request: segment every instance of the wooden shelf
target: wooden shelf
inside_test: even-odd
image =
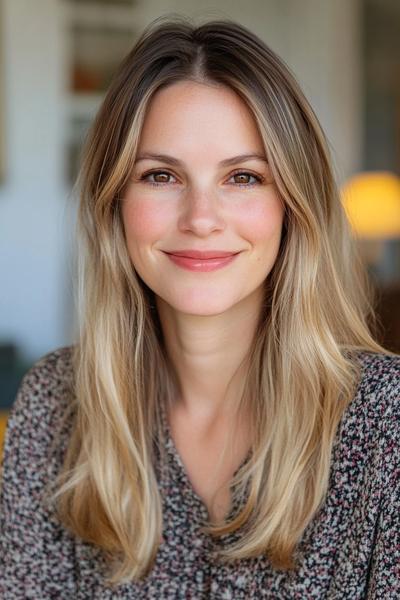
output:
[[[136,3],[134,2],[130,5],[107,4],[85,3],[66,1],[65,6],[66,13],[70,26],[74,26],[101,29],[115,29],[121,31],[131,31],[136,30],[137,24],[135,21],[135,14],[134,10]]]
[[[65,150],[65,171],[67,183],[73,184],[80,165],[80,152],[86,133],[96,114],[105,96],[105,90],[112,78],[114,70],[132,46],[141,27],[138,17],[138,5],[137,0],[125,3],[97,1],[71,0],[61,0],[63,19],[63,32],[65,36],[66,62],[69,66],[69,89],[64,96],[65,132],[64,136]]]

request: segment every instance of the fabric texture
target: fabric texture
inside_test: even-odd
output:
[[[43,490],[59,471],[71,430],[71,421],[64,416],[70,400],[69,388],[72,381],[71,348],[62,348],[45,356],[25,376],[9,417],[3,453],[3,480],[0,499],[0,597],[5,600],[25,598],[45,599],[184,599],[243,600],[267,598],[276,599],[367,600],[400,598],[400,422],[399,407],[400,385],[400,357],[365,352],[359,354],[363,370],[356,394],[344,413],[336,433],[331,462],[329,489],[324,503],[305,531],[298,547],[299,568],[291,571],[275,570],[264,556],[223,565],[210,558],[215,542],[200,530],[207,516],[206,507],[193,490],[166,423],[167,463],[156,471],[163,502],[163,538],[152,570],[144,581],[127,583],[111,588],[105,584],[102,574],[105,566],[104,557],[100,550],[68,533],[42,499]],[[219,543],[230,541],[226,535]]]

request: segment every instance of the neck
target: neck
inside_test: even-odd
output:
[[[180,397],[176,400],[180,410],[189,416],[205,420],[211,420],[231,414],[243,391],[244,376],[247,370],[247,357],[257,326],[262,303],[261,293],[256,293],[221,314],[208,316],[185,314],[175,310],[161,299],[157,297],[157,306],[163,331],[167,352],[176,372],[180,386]]]

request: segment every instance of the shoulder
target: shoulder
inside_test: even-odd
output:
[[[4,442],[1,470],[0,501],[0,562],[3,568],[3,576],[0,585],[0,596],[9,598],[32,597],[38,598],[76,597],[74,567],[74,540],[71,534],[62,526],[49,496],[61,468],[71,431],[74,411],[70,410],[74,405],[73,383],[72,348],[61,348],[44,356],[28,371],[23,379],[9,415]]]
[[[399,413],[400,399],[400,355],[369,352],[358,352],[357,359],[361,367],[360,378],[356,395],[364,405],[381,417]]]
[[[363,351],[353,354],[352,361],[358,365],[359,371],[359,376],[354,395],[343,413],[339,429],[340,434],[338,437],[350,447],[358,446],[362,454],[368,453],[368,449],[379,448],[383,451],[395,452],[395,447],[400,448],[400,356],[388,354]]]
[[[73,395],[74,382],[73,365],[73,346],[60,348],[49,353],[36,362],[23,378],[15,401],[10,414],[11,419],[16,413],[22,415],[28,410],[36,416],[41,418],[56,417],[64,412],[70,402]]]
[[[57,349],[45,355],[36,362],[26,374],[22,381],[21,388],[25,391],[30,391],[35,396],[44,392],[50,395],[58,395],[71,385],[73,380],[73,368],[72,363],[73,347],[70,346]]]
[[[371,389],[376,388],[380,388],[384,385],[400,391],[400,355],[385,353],[379,353],[363,351],[355,354],[362,368],[363,383]]]
[[[369,352],[358,352],[356,358],[360,368],[360,375],[358,383],[353,399],[347,407],[342,417],[339,437],[347,459],[352,453],[358,456],[357,463],[363,457],[370,465],[379,464],[381,469],[386,464],[385,471],[390,478],[396,470],[400,447],[400,356],[389,354]]]
[[[58,443],[59,449],[62,445],[64,433],[68,428],[70,419],[68,417],[72,414],[74,406],[74,382],[72,357],[73,353],[73,347],[64,347],[49,353],[36,362],[23,378],[13,405],[10,411],[4,445],[4,454],[6,458],[10,452],[18,450],[19,455],[24,449],[34,456],[43,453],[45,449],[49,449],[53,442]]]

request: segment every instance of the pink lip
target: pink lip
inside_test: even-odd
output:
[[[238,253],[219,252],[215,251],[209,252],[201,252],[187,251],[191,254],[200,254],[200,256],[189,256],[185,253],[166,253],[169,259],[177,265],[188,270],[200,272],[207,272],[219,269],[227,265],[235,259]],[[204,257],[208,254],[212,254],[212,257]]]
[[[237,252],[217,250],[207,250],[209,251],[194,250],[186,249],[188,250],[174,251],[169,251],[165,253],[170,254],[177,256],[182,256],[190,258],[194,258],[203,260],[207,259],[218,258],[224,257],[223,258],[237,254]]]

